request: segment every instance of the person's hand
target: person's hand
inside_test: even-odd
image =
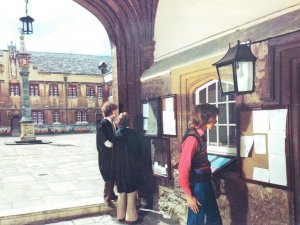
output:
[[[103,144],[108,148],[112,148],[113,146],[113,144],[108,140]]]
[[[195,197],[191,195],[186,195],[188,205],[195,214],[197,214],[199,211],[201,204],[196,198],[197,197]]]

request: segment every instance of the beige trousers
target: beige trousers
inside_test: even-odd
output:
[[[137,220],[138,218],[136,206],[137,196],[137,191],[133,191],[135,192],[127,193],[119,193],[118,197],[117,206],[117,219],[120,220],[124,219],[129,222],[132,222]]]

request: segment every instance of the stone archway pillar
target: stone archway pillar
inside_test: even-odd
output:
[[[113,72],[113,96],[114,102],[119,102],[121,110],[126,111],[134,118],[141,112],[141,89],[140,78],[144,71],[150,67],[154,60],[154,48],[155,42],[153,41],[154,33],[154,25],[158,0],[134,0],[122,1],[116,0],[104,1],[82,0],[73,0],[95,15],[104,26],[112,44]]]

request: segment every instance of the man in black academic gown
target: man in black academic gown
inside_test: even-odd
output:
[[[109,102],[105,102],[101,108],[104,118],[98,125],[97,130],[97,138],[96,143],[97,141],[98,160],[100,172],[105,183],[104,190],[104,202],[110,206],[113,206],[111,201],[118,199],[114,192],[115,178],[115,167],[114,163],[115,159],[115,153],[113,150],[113,142],[114,134],[116,127],[113,121],[116,116],[118,108],[116,104]]]

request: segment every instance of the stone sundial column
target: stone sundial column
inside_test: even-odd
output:
[[[35,141],[36,137],[34,131],[34,122],[31,116],[31,109],[29,97],[29,83],[28,78],[29,74],[30,58],[30,54],[27,53],[25,49],[24,38],[23,34],[22,36],[21,34],[20,41],[21,39],[20,46],[20,51],[17,56],[19,60],[20,72],[21,77],[22,81],[22,118],[20,122],[21,130],[21,137],[20,137],[22,142]]]

